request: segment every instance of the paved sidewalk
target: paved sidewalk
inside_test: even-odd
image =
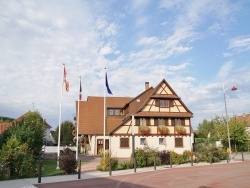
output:
[[[96,167],[99,163],[100,158],[95,158],[88,163],[89,164],[82,165],[81,170],[81,179],[90,179],[104,177],[110,177],[109,172],[101,172],[96,170]],[[25,179],[12,180],[4,181],[0,181],[0,188],[35,188],[34,184],[38,184],[38,178],[27,178]],[[78,174],[73,174],[75,175],[66,175],[56,176],[46,177],[42,177],[41,181],[42,185],[43,183],[64,182],[69,181],[78,180]],[[187,167],[205,166],[210,165],[210,163],[206,163],[203,162],[199,163],[194,163],[193,166],[189,163],[185,164],[177,165],[173,165],[172,168],[180,168]],[[128,169],[130,170],[126,170],[112,171],[112,176],[117,176],[121,175],[132,174],[134,173],[134,169]],[[154,167],[148,167],[144,168],[140,168],[136,169],[136,172],[139,173],[145,172],[154,171]],[[169,165],[165,166],[157,166],[155,171],[159,170],[170,169]],[[230,163],[237,163],[241,162],[241,156],[235,157],[234,160],[230,161]],[[219,163],[214,163],[213,165],[227,164],[227,161],[222,161]],[[244,160],[250,160],[249,156]]]

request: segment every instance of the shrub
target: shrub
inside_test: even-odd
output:
[[[224,159],[226,159],[227,154],[226,153],[222,148],[218,148],[214,145],[216,144],[211,144],[199,143],[201,144],[197,144],[195,149],[196,151],[196,160],[199,161],[203,161],[210,162],[210,156],[211,154],[211,158],[212,162],[218,162]]]
[[[6,144],[3,144],[3,146],[0,157],[1,159],[1,163],[3,164],[0,176],[2,178],[7,178],[6,173],[8,173],[10,178],[24,178],[33,177],[37,174],[38,162],[34,157],[32,152],[27,143],[21,144],[15,136],[12,137],[8,139],[7,138]]]
[[[172,163],[175,164],[179,164],[183,163],[183,159],[182,155],[172,151],[170,153],[172,159]]]
[[[131,161],[125,161],[120,163],[122,169],[132,169],[134,164],[133,163],[132,159]]]
[[[182,155],[183,161],[185,163],[190,162],[191,155],[191,151],[185,150]]]
[[[111,163],[111,170],[115,170],[117,167],[118,163],[118,159],[117,159],[113,157],[112,158],[112,153],[110,151],[106,150],[105,153],[105,158],[104,156],[104,152],[102,149],[100,152],[101,161],[100,159],[100,164],[98,168],[99,169],[102,171],[109,171],[109,167]]]
[[[161,161],[161,164],[165,165],[169,165],[170,163],[170,153],[171,152],[164,150],[159,152],[159,156]]]
[[[150,148],[145,148],[147,149],[137,149],[135,152],[136,163],[137,167],[144,167],[153,166],[154,164],[154,158],[156,158],[156,165],[159,165],[160,163],[160,159],[158,153],[159,152],[155,150]]]
[[[76,173],[77,164],[76,157],[74,153],[71,149],[67,148],[62,152],[62,153],[59,158],[59,166],[60,168],[64,173],[69,174]]]

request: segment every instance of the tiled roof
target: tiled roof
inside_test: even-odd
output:
[[[240,116],[237,116],[235,117],[244,121],[247,121],[247,126],[250,127],[250,114],[244,114]]]
[[[11,126],[11,123],[0,123],[0,134],[1,134],[6,130],[7,130],[8,127]]]
[[[80,106],[79,130],[79,134],[92,134],[101,135],[103,134],[104,126],[104,97],[95,97],[89,96],[91,97],[88,97],[87,101],[80,101]],[[106,97],[106,107],[109,108],[123,108],[127,103],[133,99],[134,98],[126,97]],[[121,115],[123,116],[108,116],[106,123],[106,132],[108,135],[108,132],[112,130],[117,125],[121,123],[125,116]],[[76,102],[76,112],[77,110],[77,106],[78,102]],[[81,111],[85,111],[82,114]]]
[[[29,112],[26,112],[26,113],[22,115],[13,121],[13,123],[18,123],[19,122],[28,115]],[[43,119],[44,123],[47,129],[48,127],[49,129],[52,128],[46,121],[46,119]]]

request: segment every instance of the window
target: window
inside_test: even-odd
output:
[[[118,109],[114,109],[114,115],[120,115],[119,112],[119,110]]]
[[[158,118],[158,125],[165,125],[165,119],[163,118]]]
[[[120,146],[121,148],[125,148],[129,147],[129,138],[120,138]]]
[[[109,109],[108,111],[108,115],[113,115],[113,109]]]
[[[108,109],[108,115],[112,116],[113,115],[117,116],[118,115],[123,115],[123,111],[120,109]]]
[[[140,138],[140,145],[146,145],[146,138]]]
[[[140,120],[139,125],[147,125],[147,123],[146,118],[140,118],[139,120],[139,122]]]
[[[159,106],[162,107],[169,107],[169,100],[159,100]]]
[[[175,138],[175,147],[183,147],[183,138]]]
[[[171,121],[171,125],[174,126],[180,125],[185,126],[185,120],[183,119],[172,119]]]
[[[175,124],[176,126],[181,125],[181,120],[179,119],[175,119]]]
[[[164,138],[159,138],[159,145],[164,145],[165,143],[164,142]]]
[[[161,99],[155,99],[155,106],[158,107],[174,107],[174,101],[173,100]]]

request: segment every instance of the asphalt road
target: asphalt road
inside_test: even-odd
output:
[[[147,188],[151,188],[155,187],[159,188],[163,187],[186,188],[184,187],[207,188],[250,188],[250,161],[241,162],[218,164],[214,164],[206,166],[198,166],[179,168],[169,168],[161,170],[147,172],[116,176],[101,178],[89,179],[72,181],[55,183],[41,184],[34,185],[39,188],[86,188],[84,187],[92,188],[97,187],[103,188],[110,187],[123,188],[140,188],[142,187]]]

